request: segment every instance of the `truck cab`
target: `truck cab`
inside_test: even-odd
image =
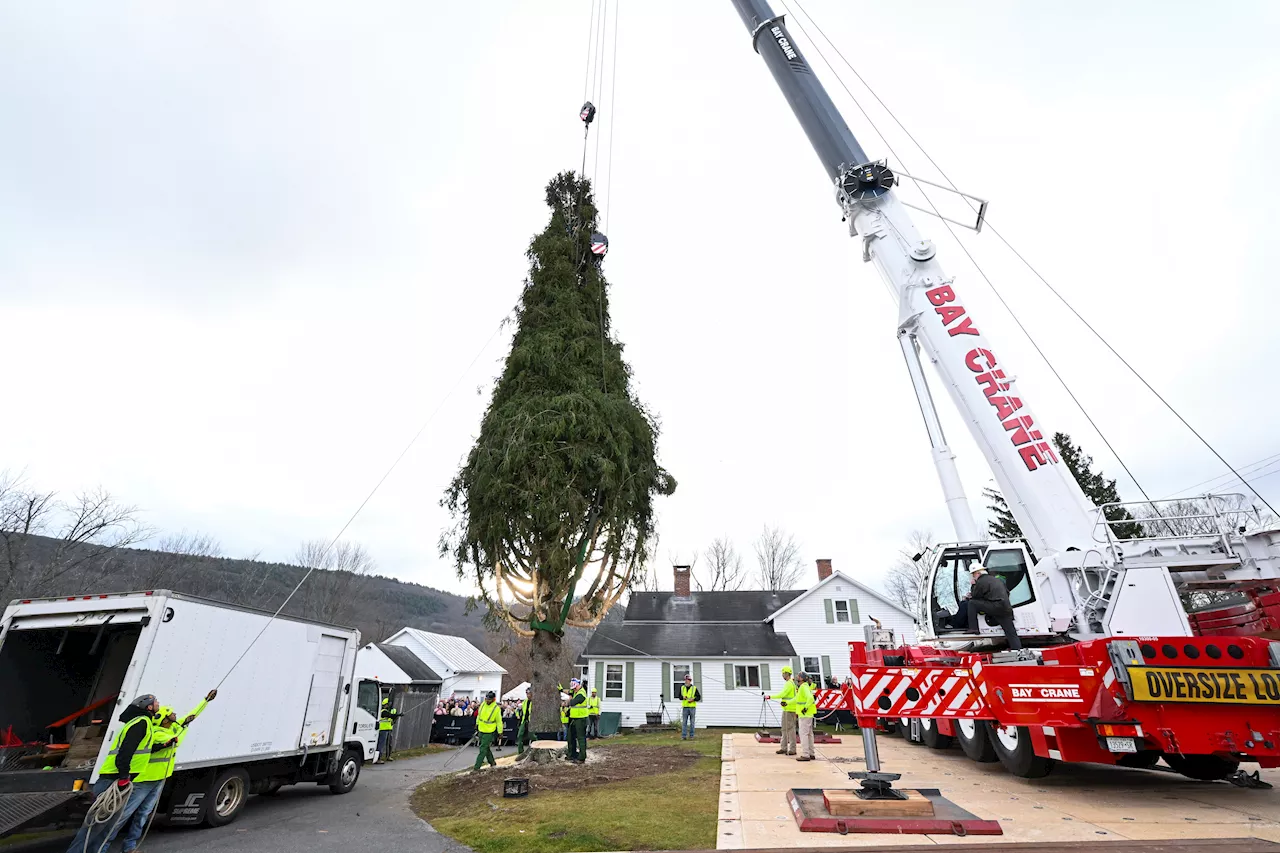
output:
[[[1008,590],[1018,633],[1024,637],[1052,637],[1048,616],[1034,589],[1034,566],[1025,544],[1013,541],[999,541],[990,543],[958,543],[936,547],[920,559],[932,558],[930,569],[921,591],[920,611],[921,639],[927,641],[970,643],[1003,636],[1001,630],[984,618],[980,619],[978,634],[970,633],[965,620],[956,620],[972,584],[970,572],[975,565],[982,565],[992,575],[1001,579]]]

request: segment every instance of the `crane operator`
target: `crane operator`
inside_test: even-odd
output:
[[[973,582],[970,592],[967,609],[970,633],[979,634],[979,614],[986,615],[1003,630],[1010,650],[1022,649],[1021,641],[1016,631],[1013,612],[1007,587],[1001,578],[988,574],[983,566],[975,564],[970,571]]]

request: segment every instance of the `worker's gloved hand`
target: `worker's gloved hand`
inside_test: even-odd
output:
[[[125,778],[121,778],[116,781],[116,786],[119,788],[124,788],[130,783],[130,779]]]
[[[184,727],[189,726],[196,717],[194,714],[188,716],[182,721],[181,725]]]
[[[208,701],[212,701],[216,698],[217,694],[217,689],[213,689],[206,695],[205,700]]]

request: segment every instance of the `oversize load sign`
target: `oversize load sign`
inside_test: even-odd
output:
[[[1280,670],[1214,668],[1210,669],[1155,667],[1128,667],[1134,700],[1158,702],[1280,705]]]

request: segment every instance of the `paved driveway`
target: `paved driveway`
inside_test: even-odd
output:
[[[459,754],[451,752],[398,761],[382,766],[365,766],[355,790],[337,797],[321,786],[305,785],[286,787],[272,797],[253,796],[239,819],[227,827],[165,830],[154,827],[144,846],[147,853],[177,853],[183,851],[216,851],[220,853],[319,853],[370,850],[412,850],[419,853],[466,853],[470,849],[437,833],[408,809],[408,798],[417,785],[437,775],[470,766],[476,756],[474,747]],[[64,852],[69,838],[26,849],[31,853]]]

